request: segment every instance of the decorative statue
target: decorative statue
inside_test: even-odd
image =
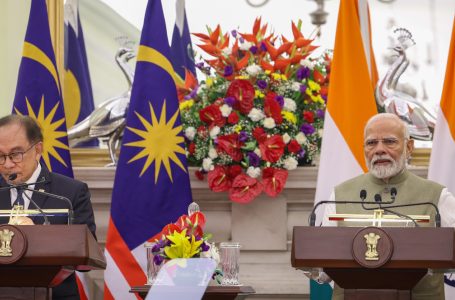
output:
[[[107,100],[102,103],[86,118],[68,130],[69,143],[72,148],[79,143],[88,141],[97,138],[103,138],[108,140],[108,146],[110,157],[112,161],[111,165],[115,166],[118,161],[116,151],[120,145],[120,141],[125,127],[127,114],[131,93],[131,89],[134,77],[134,73],[128,65],[128,61],[136,56],[134,52],[131,48],[120,48],[116,54],[115,60],[125,76],[129,86],[128,90],[119,96]]]
[[[415,43],[410,32],[403,28],[398,28],[393,31],[397,38],[398,44],[392,49],[397,53],[397,57],[394,61],[384,77],[379,80],[375,93],[376,101],[386,112],[395,114],[408,124],[410,135],[415,139],[428,141],[432,139],[436,119],[435,115],[430,112],[414,97],[404,92],[397,90],[397,84],[400,77],[409,65],[409,61],[406,56],[406,49],[416,44]]]

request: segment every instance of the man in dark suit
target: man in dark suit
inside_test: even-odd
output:
[[[65,197],[71,201],[74,211],[74,224],[86,224],[95,237],[96,228],[92,206],[90,200],[90,193],[86,184],[71,178],[55,173],[50,172],[45,166],[40,164],[40,160],[43,149],[43,136],[40,128],[34,120],[28,116],[10,115],[0,119],[0,187],[17,184],[39,182],[29,188]],[[25,209],[35,209],[34,204],[29,201],[30,197],[41,209],[58,209],[68,208],[68,204],[63,200],[41,195],[36,192],[25,190],[21,191],[14,188],[0,191],[0,209],[10,209],[16,204],[23,205]],[[52,299],[80,299],[74,273],[61,284],[52,290]],[[49,217],[50,224],[66,224],[68,220],[64,217]],[[43,217],[31,217],[33,223],[41,225],[44,221]],[[7,223],[8,219],[2,218],[0,223]]]

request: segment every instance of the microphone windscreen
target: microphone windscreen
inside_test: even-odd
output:
[[[10,174],[8,178],[9,181],[12,181],[16,179],[17,178],[17,174],[15,173],[11,174]]]
[[[394,187],[391,188],[391,192],[390,192],[392,197],[395,197],[397,194],[397,189]]]
[[[382,198],[380,194],[375,194],[374,198],[375,202],[382,202]]]
[[[367,195],[367,193],[365,189],[362,189],[360,192],[360,197],[362,200],[366,199]]]

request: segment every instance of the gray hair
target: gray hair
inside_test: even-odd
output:
[[[373,123],[376,121],[385,119],[386,120],[393,120],[397,121],[402,124],[403,130],[403,138],[406,139],[410,139],[410,136],[409,129],[406,123],[396,115],[391,113],[379,113],[370,118],[367,122],[364,128],[364,138],[366,138],[366,132],[367,130],[371,125]]]

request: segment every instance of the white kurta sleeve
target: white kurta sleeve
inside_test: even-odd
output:
[[[440,212],[441,218],[441,226],[444,227],[455,227],[455,198],[453,194],[449,192],[447,188],[444,188],[441,192],[440,198],[438,204],[438,208]]]

